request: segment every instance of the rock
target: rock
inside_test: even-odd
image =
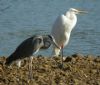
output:
[[[96,56],[91,55],[87,55],[86,57],[88,61],[93,61],[95,57]]]
[[[74,54],[71,56],[75,58],[78,57],[83,57],[85,56],[79,53],[76,54]]]
[[[94,59],[94,62],[99,63],[100,63],[100,57],[98,57]]]
[[[66,57],[64,61],[65,62],[71,62],[72,58],[70,57]]]

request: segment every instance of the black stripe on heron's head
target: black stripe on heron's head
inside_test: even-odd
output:
[[[51,35],[47,35],[52,42],[53,40],[55,38]]]

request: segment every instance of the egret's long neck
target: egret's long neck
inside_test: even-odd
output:
[[[75,26],[77,21],[77,17],[75,13],[69,12],[68,13],[67,11],[66,16],[68,20],[68,24],[69,26],[67,30],[70,34],[72,30]]]

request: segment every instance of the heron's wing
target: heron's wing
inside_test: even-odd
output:
[[[15,53],[17,57],[18,56],[22,58],[23,57],[27,57],[31,55],[32,53],[32,48],[33,44],[32,43],[33,37],[29,38],[23,41],[16,49],[14,53],[14,55]]]
[[[31,56],[29,55],[32,54],[30,51],[32,44],[31,45],[32,38],[27,38],[29,39],[24,40],[16,49],[11,55],[7,57],[6,62],[5,64],[8,65],[10,65],[12,62],[17,60],[20,59],[27,57]]]

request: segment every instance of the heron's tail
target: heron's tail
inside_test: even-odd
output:
[[[14,57],[14,53],[12,54],[8,57],[7,58],[5,64],[5,65],[9,65],[8,66],[12,64],[12,62],[16,60],[15,55]]]

